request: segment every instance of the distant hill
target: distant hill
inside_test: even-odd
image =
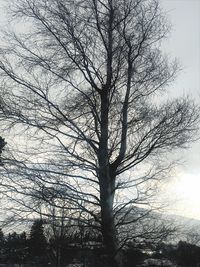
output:
[[[127,235],[132,236],[134,240],[140,240],[142,239],[150,243],[153,239],[153,242],[165,241],[169,243],[176,243],[180,241],[180,240],[185,241],[192,244],[200,245],[200,220],[177,215],[172,215],[154,211],[151,212],[147,209],[140,208],[136,207],[133,207],[132,211],[128,213],[125,222],[130,221],[134,222],[131,224],[126,224],[120,229],[123,229],[119,232],[122,238]],[[123,217],[123,213],[127,213],[123,211],[119,216]]]
[[[192,244],[199,245],[200,245],[200,220],[178,215],[164,215],[164,217],[170,218],[174,224],[177,228],[177,232],[175,236],[176,237],[175,239],[186,241]]]

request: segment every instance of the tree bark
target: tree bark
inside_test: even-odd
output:
[[[120,256],[118,252],[119,247],[118,242],[117,234],[115,225],[113,209],[113,203],[115,192],[115,177],[114,173],[111,173],[109,161],[108,150],[108,124],[109,104],[108,95],[106,91],[101,95],[101,137],[99,147],[99,180],[100,190],[101,212],[101,227],[104,247],[106,251],[108,258],[108,267],[122,267]]]
[[[117,235],[114,218],[113,209],[114,187],[113,189],[114,183],[114,181],[110,180],[109,176],[108,179],[103,179],[102,184],[100,185],[101,207],[101,212],[102,226],[101,224],[103,239],[104,247],[105,247],[108,258],[108,266],[111,267],[120,267],[122,266],[120,254],[118,250],[119,248],[118,240]]]

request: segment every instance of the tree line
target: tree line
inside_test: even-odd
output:
[[[101,267],[105,267],[105,264],[103,256],[106,256],[106,252],[103,248],[102,239],[97,236],[92,238],[90,235],[81,236],[75,229],[65,232],[65,235],[55,235],[55,233],[49,231],[49,225],[47,226],[46,222],[40,219],[34,220],[29,231],[25,231],[21,233],[12,232],[4,234],[1,228],[0,230],[0,264],[7,264],[10,266],[17,264],[20,266],[39,267],[44,267],[48,266],[53,267],[64,267],[75,261],[81,262],[83,267],[91,267],[96,266]],[[141,244],[137,244],[133,241],[130,241],[127,245],[126,249],[123,249],[123,259],[127,267],[135,267],[144,264],[145,260],[152,259],[156,262],[160,260],[163,261],[170,260],[173,265],[184,267],[196,267],[200,262],[200,247],[181,240],[178,244],[162,243],[150,243],[145,246]],[[150,250],[152,254],[148,254]]]
[[[40,266],[44,267],[49,265],[55,267],[66,266],[66,264],[70,263],[75,255],[75,250],[69,245],[72,241],[72,236],[69,235],[61,238],[57,236],[50,236],[46,233],[45,233],[43,221],[38,219],[34,221],[31,227],[30,231],[19,233],[14,232],[6,234],[5,235],[1,229],[0,234],[0,263],[5,264],[26,264],[29,266]],[[77,236],[73,235],[74,242],[76,242],[76,237]]]

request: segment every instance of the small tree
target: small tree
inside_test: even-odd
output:
[[[175,254],[175,259],[178,265],[183,266],[189,266],[193,267],[198,266],[198,265],[200,262],[200,247],[197,246],[186,242],[180,241],[179,240],[178,246],[174,254]]]
[[[45,230],[45,235],[47,239],[48,243],[48,257],[51,262],[52,266],[56,267],[60,267],[65,265],[71,261],[72,261],[74,254],[73,256],[72,250],[70,253],[69,247],[70,241],[72,242],[71,236],[75,233],[73,233],[74,228],[69,219],[66,219],[66,211],[64,207],[56,210],[55,205],[53,207],[49,207],[49,217],[46,221]]]
[[[21,264],[25,263],[28,259],[29,256],[28,247],[26,236],[26,233],[24,232],[20,234],[18,234],[15,232],[11,233],[10,233],[5,237],[4,248],[4,261],[9,262],[7,263]]]
[[[44,262],[46,258],[47,247],[47,243],[46,238],[44,234],[43,221],[41,220],[35,220],[33,223],[33,224],[30,231],[29,243],[30,255],[34,258],[32,259],[36,259],[40,262],[42,261]]]
[[[3,232],[1,228],[0,229],[0,263],[1,261],[1,260],[5,253],[5,237]]]
[[[0,229],[0,246],[2,247],[3,244],[5,240],[4,234],[1,228]]]

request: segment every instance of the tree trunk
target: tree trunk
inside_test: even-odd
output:
[[[116,229],[115,226],[113,210],[113,199],[114,195],[113,186],[113,182],[106,179],[108,181],[107,183],[104,179],[104,183],[102,183],[100,187],[101,197],[101,212],[102,226],[101,224],[102,229],[103,241],[106,252],[108,257],[108,261],[109,267],[122,267],[121,262],[120,255],[118,251],[119,247]]]
[[[103,242],[108,258],[108,267],[122,267],[120,256],[118,252],[119,247],[118,242],[114,219],[113,208],[113,203],[115,192],[115,177],[114,173],[111,173],[109,161],[108,150],[108,125],[109,103],[108,90],[105,90],[101,96],[101,137],[99,147],[98,155],[99,165],[99,169],[98,173],[100,190],[101,214],[101,229],[103,238]]]

